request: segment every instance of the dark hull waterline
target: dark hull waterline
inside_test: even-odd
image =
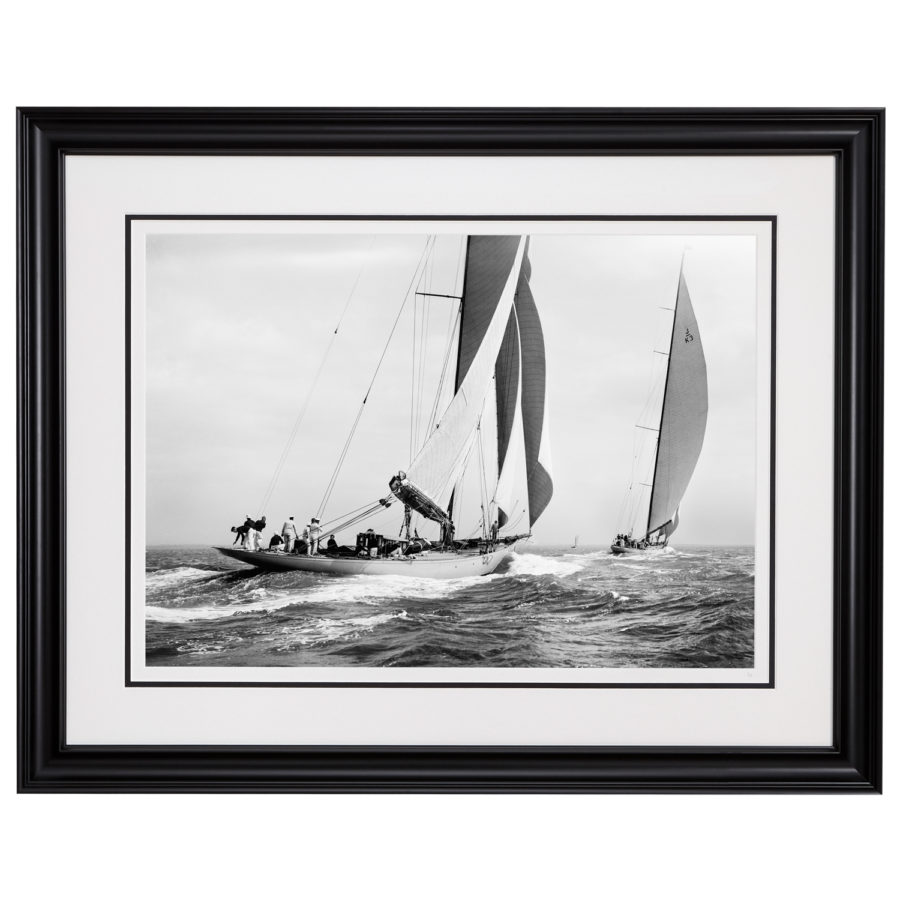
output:
[[[436,551],[396,558],[377,558],[331,557],[319,554],[310,556],[286,553],[279,551],[253,551],[227,547],[213,548],[226,556],[265,570],[274,571],[302,571],[343,576],[366,575],[397,575],[421,578],[452,579],[492,574],[510,552],[512,547],[504,547],[485,553],[477,551],[446,552]]]

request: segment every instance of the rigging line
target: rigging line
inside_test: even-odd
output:
[[[411,455],[415,453],[418,446],[417,437],[417,376],[420,365],[420,359],[423,353],[421,337],[421,324],[424,317],[424,296],[422,300],[422,309],[418,310],[418,293],[413,297],[414,315],[412,335],[413,347],[413,353],[410,394],[411,400],[410,433],[410,443]],[[418,287],[423,285],[423,278],[419,278]],[[424,269],[422,274],[424,278]]]
[[[466,445],[454,459],[454,464],[449,467],[449,471],[444,480],[435,492],[436,497],[442,495],[450,484],[456,462],[464,451],[458,477],[451,494],[454,499],[454,506],[453,521],[457,522],[461,521],[461,516],[463,489],[465,482],[464,475],[468,467],[471,456],[475,448],[474,436],[468,440]]]
[[[454,517],[456,522],[462,522],[462,500],[464,483],[462,478],[456,484],[453,489],[454,505]]]
[[[433,432],[436,422],[438,406],[448,370],[450,358],[454,344],[454,339],[461,316],[462,307],[461,303],[456,312],[449,335],[438,385],[427,428],[426,438]]]
[[[669,380],[671,372],[671,356],[674,348],[675,332],[675,325],[677,320],[680,294],[680,287],[683,274],[684,256],[684,251],[682,257],[673,315],[665,380],[663,387],[659,423],[660,434],[656,444],[656,450],[654,458],[650,497],[648,507],[646,530],[649,535],[651,518],[653,513],[653,504],[660,452],[663,440],[663,429]]]
[[[455,470],[457,461],[462,457],[462,464],[459,469],[461,479],[468,466],[471,455],[476,445],[482,417],[483,418],[487,397],[485,397],[478,419],[478,423],[476,427],[469,435],[466,439],[466,445],[458,451],[451,461],[446,476],[435,492],[435,496],[439,496],[445,491],[449,484]]]
[[[337,534],[372,517],[385,509],[382,505],[377,504],[364,512],[345,521],[337,520],[329,524],[327,528],[323,526],[322,531]]]
[[[465,253],[466,235],[460,235],[460,244],[458,253],[456,273],[454,280],[454,294],[459,295],[459,280],[462,263]]]
[[[410,422],[409,445],[409,460],[413,458],[415,443],[415,385],[417,337],[417,321],[418,291],[413,299],[412,350],[412,361],[410,381]]]
[[[350,431],[339,456],[335,469],[327,486],[320,505],[317,510],[317,517],[321,518],[324,513],[325,506],[329,500],[335,486],[338,474],[348,453],[351,442],[365,407],[364,403],[360,405]]]
[[[424,418],[423,411],[427,411],[427,406],[423,406],[425,402],[425,387],[428,370],[426,365],[427,357],[424,351],[428,345],[430,338],[429,332],[431,311],[435,304],[432,300],[431,288],[434,282],[435,256],[433,249],[432,254],[432,263],[428,279],[427,289],[430,293],[424,298],[425,306],[424,341],[422,345],[421,371],[419,391],[420,389],[417,419],[417,427],[423,431],[421,438],[422,444],[428,437],[428,423]]]
[[[273,493],[305,416],[330,353],[355,293],[369,261],[369,254],[378,235],[372,235],[367,248],[366,253],[325,350],[300,410],[276,465],[275,470],[267,488],[259,510],[264,513]]]
[[[425,263],[416,285],[417,289],[413,298],[413,306],[414,310],[412,336],[413,348],[411,379],[410,455],[414,452],[418,445],[417,408],[417,374],[421,365],[420,361],[423,354],[423,345],[421,336],[422,322],[424,317],[425,297],[422,295],[422,309],[418,312],[418,298],[421,294],[422,289],[427,286],[426,277],[428,265],[428,255],[426,255]]]
[[[418,267],[427,253],[430,245],[434,239],[434,235],[429,235],[426,240],[426,246],[421,257],[415,273],[407,289],[406,294],[393,324],[387,340],[365,395],[363,403],[365,403],[371,391],[390,344],[399,322],[401,315],[410,295],[418,271]]]
[[[477,428],[478,436],[478,445],[480,468],[480,484],[482,495],[482,521],[485,522],[490,506],[483,441],[483,434],[480,420]]]
[[[378,504],[356,515],[348,518],[345,520],[337,519],[322,527],[322,532],[332,532],[336,533],[345,529],[369,517],[382,508]]]
[[[466,535],[465,540],[469,540],[473,538],[479,530],[479,529],[483,529],[483,519],[478,522],[472,530]]]
[[[423,297],[422,333],[420,341],[419,370],[417,393],[416,426],[416,445],[421,446],[420,435],[422,424],[422,406],[423,402],[427,355],[426,351],[428,340],[428,328],[431,298]]]
[[[417,372],[421,372],[424,365],[427,321],[427,293],[419,289],[430,287],[428,276],[430,263],[433,270],[433,253],[436,242],[435,235],[431,247],[426,255],[424,264],[413,300],[414,313],[413,317],[412,340],[413,345],[411,383],[410,446],[410,460],[419,446],[421,394],[417,393]],[[423,296],[421,313],[416,317],[418,296]],[[418,387],[421,392],[421,382]]]
[[[321,526],[324,530],[326,526],[331,524],[343,518],[355,515],[376,505],[381,505],[381,498],[371,501],[338,516]]]
[[[333,490],[368,399],[374,386],[375,382],[414,286],[423,260],[427,260],[428,251],[434,240],[434,235],[428,235],[425,245],[407,289],[369,384],[345,443],[318,510],[317,517],[321,518]]]

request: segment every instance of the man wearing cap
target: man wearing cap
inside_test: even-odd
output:
[[[291,516],[282,524],[281,534],[283,543],[282,548],[286,553],[292,553],[294,544],[298,536],[293,516]]]
[[[319,537],[321,533],[321,529],[318,518],[313,517],[304,530],[304,537],[307,542],[307,555],[315,555],[318,551]]]

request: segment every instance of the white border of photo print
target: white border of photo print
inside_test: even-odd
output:
[[[832,585],[822,554],[831,549],[834,166],[830,157],[523,158],[67,157],[66,161],[67,447],[67,509],[80,511],[67,522],[67,737],[71,743],[233,743],[784,744],[827,744],[831,733]],[[755,663],[751,669],[552,669],[304,667],[147,667],[144,662],[144,469],[143,368],[144,240],[149,233],[152,232],[462,233],[749,234],[757,238],[757,459]],[[131,222],[131,558],[125,554],[125,390],[111,390],[125,372],[125,217],[140,216],[263,216],[257,221],[136,219]],[[772,362],[776,375],[774,621],[770,621],[770,408]],[[777,343],[772,361],[772,223],[752,217],[777,218]],[[123,592],[130,585],[130,680],[124,671],[126,613]],[[266,217],[379,216],[365,221]],[[104,566],[98,571],[93,538],[102,532]],[[427,221],[381,219],[391,216],[455,217]],[[345,684],[338,690],[316,690],[315,684]],[[641,221],[640,217],[676,217],[673,221]]]

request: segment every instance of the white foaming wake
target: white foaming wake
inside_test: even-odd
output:
[[[552,575],[563,577],[570,575],[584,568],[584,564],[573,560],[556,557],[549,557],[536,554],[522,553],[515,553],[509,563],[508,574],[519,576],[534,575]]]
[[[342,605],[353,604],[378,605],[399,600],[410,601],[432,601],[442,600],[461,590],[511,576],[546,575],[565,577],[585,568],[582,563],[534,554],[513,553],[505,572],[447,580],[387,575],[360,575],[349,577],[327,577],[302,589],[258,588],[249,593],[259,598],[249,602],[210,606],[176,607],[145,606],[145,618],[150,621],[173,623],[221,619],[245,613],[269,612],[292,606],[322,603]],[[201,570],[190,570],[198,574],[209,575]]]
[[[258,588],[249,593],[260,598],[248,602],[212,606],[174,607],[146,606],[145,617],[150,621],[177,623],[227,618],[238,614],[268,612],[292,606],[322,603],[346,604],[357,603],[376,605],[400,599],[433,601],[441,599],[463,588],[485,581],[487,577],[475,576],[450,580],[441,580],[403,576],[359,575],[345,578],[327,578],[303,590]]]
[[[182,566],[146,573],[145,582],[147,590],[158,590],[171,587],[178,584],[222,575],[222,572],[200,569],[188,566]]]
[[[145,620],[163,623],[182,623],[191,621],[212,620],[231,616],[238,609],[229,609],[209,607],[195,607],[191,608],[179,607],[163,607],[149,605],[145,606]]]
[[[359,575],[351,577],[331,578],[321,582],[302,596],[305,602],[350,603],[378,604],[384,601],[405,598],[417,600],[439,600],[457,591],[486,580],[484,576],[472,576],[448,580],[414,577],[403,575]]]

